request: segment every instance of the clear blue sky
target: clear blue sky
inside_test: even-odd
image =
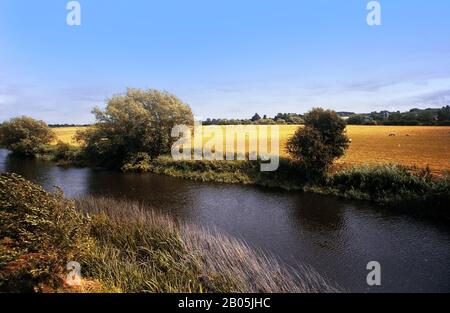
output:
[[[248,118],[254,113],[273,115],[278,112],[304,112],[315,106],[359,112],[387,109],[403,110],[415,107],[437,107],[450,103],[450,0],[382,0],[382,26],[370,28],[366,22],[368,0],[186,0],[132,1],[80,0],[82,25],[77,27],[66,26],[66,0],[0,0],[0,120],[24,114],[52,122],[83,123],[93,121],[90,111],[93,106],[104,106],[106,97],[125,91],[126,87],[155,88],[172,92],[191,105],[197,117]]]

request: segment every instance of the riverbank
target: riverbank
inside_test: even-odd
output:
[[[370,201],[389,208],[416,215],[450,220],[450,211],[447,206],[450,201],[450,176],[446,174],[438,176],[432,175],[428,169],[410,168],[398,165],[361,166],[351,167],[330,172],[323,182],[313,182],[307,178],[307,173],[287,159],[281,159],[279,169],[275,172],[261,172],[259,162],[255,161],[177,161],[165,156],[151,160],[145,157],[135,159],[121,168],[123,172],[148,172],[199,181],[238,184],[249,184],[300,192],[310,192],[335,196],[348,199]]]
[[[309,267],[300,267],[295,271],[285,267],[273,257],[251,249],[244,243],[158,213],[150,208],[138,203],[101,198],[86,198],[70,201],[63,198],[61,194],[52,194],[14,174],[0,174],[0,249],[1,253],[0,272],[0,290],[4,292],[221,292],[337,292],[335,288]],[[70,261],[77,261],[81,266],[82,286],[72,287],[67,284],[65,266]]]

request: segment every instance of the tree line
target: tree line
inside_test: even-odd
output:
[[[262,115],[255,113],[251,118],[245,119],[237,119],[215,118],[207,118],[204,122],[203,120],[203,125],[247,125],[251,124],[262,125],[299,125],[304,123],[302,114],[292,113],[279,113],[273,117],[269,117],[266,115]]]
[[[440,109],[431,108],[425,109],[419,109],[415,108],[410,110],[407,112],[399,112],[401,111],[393,112],[386,111],[367,113],[369,114],[355,114],[350,116],[347,121],[347,124],[352,125],[393,125],[416,126],[422,125],[423,126],[433,126],[437,125],[446,126],[450,126],[450,107],[448,105]]]

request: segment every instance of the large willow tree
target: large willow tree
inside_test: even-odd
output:
[[[152,89],[148,90],[128,89],[125,94],[116,95],[109,99],[104,110],[97,108],[93,110],[97,122],[91,127],[77,134],[77,138],[82,144],[87,157],[99,165],[111,167],[120,167],[129,156],[138,153],[146,153],[152,158],[164,154],[169,154],[173,140],[170,135],[172,128],[176,125],[193,125],[193,115],[189,106],[172,94]]]

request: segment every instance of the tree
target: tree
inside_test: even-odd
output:
[[[347,119],[347,124],[350,125],[363,125],[365,122],[366,118],[364,116],[356,114],[352,115]]]
[[[286,149],[292,158],[303,166],[304,166],[312,179],[322,179],[333,161],[343,155],[349,144],[349,140],[345,133],[346,122],[333,111],[315,108],[304,116],[305,127],[299,128],[296,132],[288,141]]]
[[[46,145],[50,143],[56,136],[49,126],[43,121],[37,121],[30,117],[23,116],[15,118],[5,122],[0,125],[0,144],[14,153],[27,156],[33,156],[38,153],[43,151]]]
[[[255,113],[255,114],[251,119],[252,122],[255,122],[260,120],[261,118],[259,114],[257,113]]]
[[[82,142],[83,149],[87,157],[99,165],[109,167],[121,167],[125,160],[136,153],[146,153],[152,158],[169,153],[174,140],[171,136],[171,130],[176,125],[193,125],[193,115],[190,107],[175,96],[171,94],[152,89],[148,90],[128,89],[125,94],[113,96],[108,102],[104,111],[97,108],[93,110],[97,122],[93,126],[77,134],[76,138]]]
[[[446,105],[448,106],[442,108],[438,113],[438,120],[442,122],[445,121],[450,121],[450,106]]]
[[[430,110],[423,110],[417,113],[417,120],[423,124],[428,125],[432,124],[434,123],[436,118],[437,118],[437,114]]]

